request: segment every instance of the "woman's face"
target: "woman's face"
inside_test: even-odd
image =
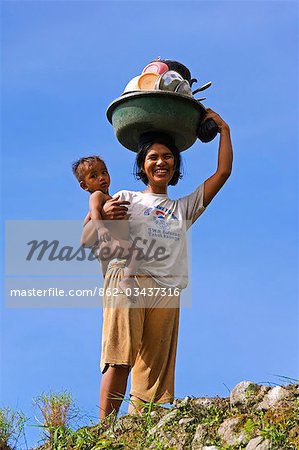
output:
[[[147,152],[144,163],[144,170],[148,179],[148,185],[153,186],[168,186],[169,181],[171,180],[174,174],[174,156],[172,152],[165,145],[158,143],[154,143]]]

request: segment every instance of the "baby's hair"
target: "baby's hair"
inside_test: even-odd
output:
[[[106,165],[103,159],[96,155],[92,155],[92,156],[83,157],[79,159],[72,164],[72,169],[73,173],[79,182],[83,181],[84,175],[84,165],[88,165],[90,169],[93,163],[98,162],[103,163],[106,167]]]

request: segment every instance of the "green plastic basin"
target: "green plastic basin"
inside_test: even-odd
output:
[[[128,149],[137,153],[139,138],[143,133],[156,131],[165,133],[171,135],[175,142],[175,144],[180,151],[184,151],[193,145],[196,140],[197,129],[206,111],[203,105],[193,98],[177,93],[162,91],[144,91],[125,94],[113,101],[109,106],[107,110],[107,117],[109,121],[113,126],[116,137],[121,144]]]

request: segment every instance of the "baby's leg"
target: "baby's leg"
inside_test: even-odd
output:
[[[122,291],[129,297],[131,301],[135,302],[136,298],[133,297],[134,290],[137,286],[135,282],[135,276],[141,260],[143,256],[143,251],[139,248],[133,244],[129,242],[129,225],[127,220],[118,221],[114,224],[113,233],[114,237],[119,241],[120,247],[123,251],[124,256],[127,260],[126,267],[125,265],[123,279],[119,282],[119,286]]]
[[[140,256],[144,254],[143,253],[142,250],[136,247],[133,247],[133,244],[131,244],[130,252],[127,263],[124,269],[124,271],[125,277],[129,278],[133,278],[137,274],[137,270],[140,264]]]
[[[124,274],[123,278],[120,282],[119,285],[122,291],[129,297],[131,301],[136,302],[136,298],[134,296],[134,290],[137,286],[135,279],[140,262],[140,256],[143,254],[141,249],[131,246],[134,244],[130,244],[129,252],[128,257],[128,261],[124,269]]]

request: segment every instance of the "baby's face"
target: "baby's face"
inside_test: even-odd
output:
[[[92,193],[96,191],[101,191],[107,195],[110,184],[110,178],[106,165],[99,161],[96,161],[90,165],[86,165],[84,180],[83,181],[88,191]]]

